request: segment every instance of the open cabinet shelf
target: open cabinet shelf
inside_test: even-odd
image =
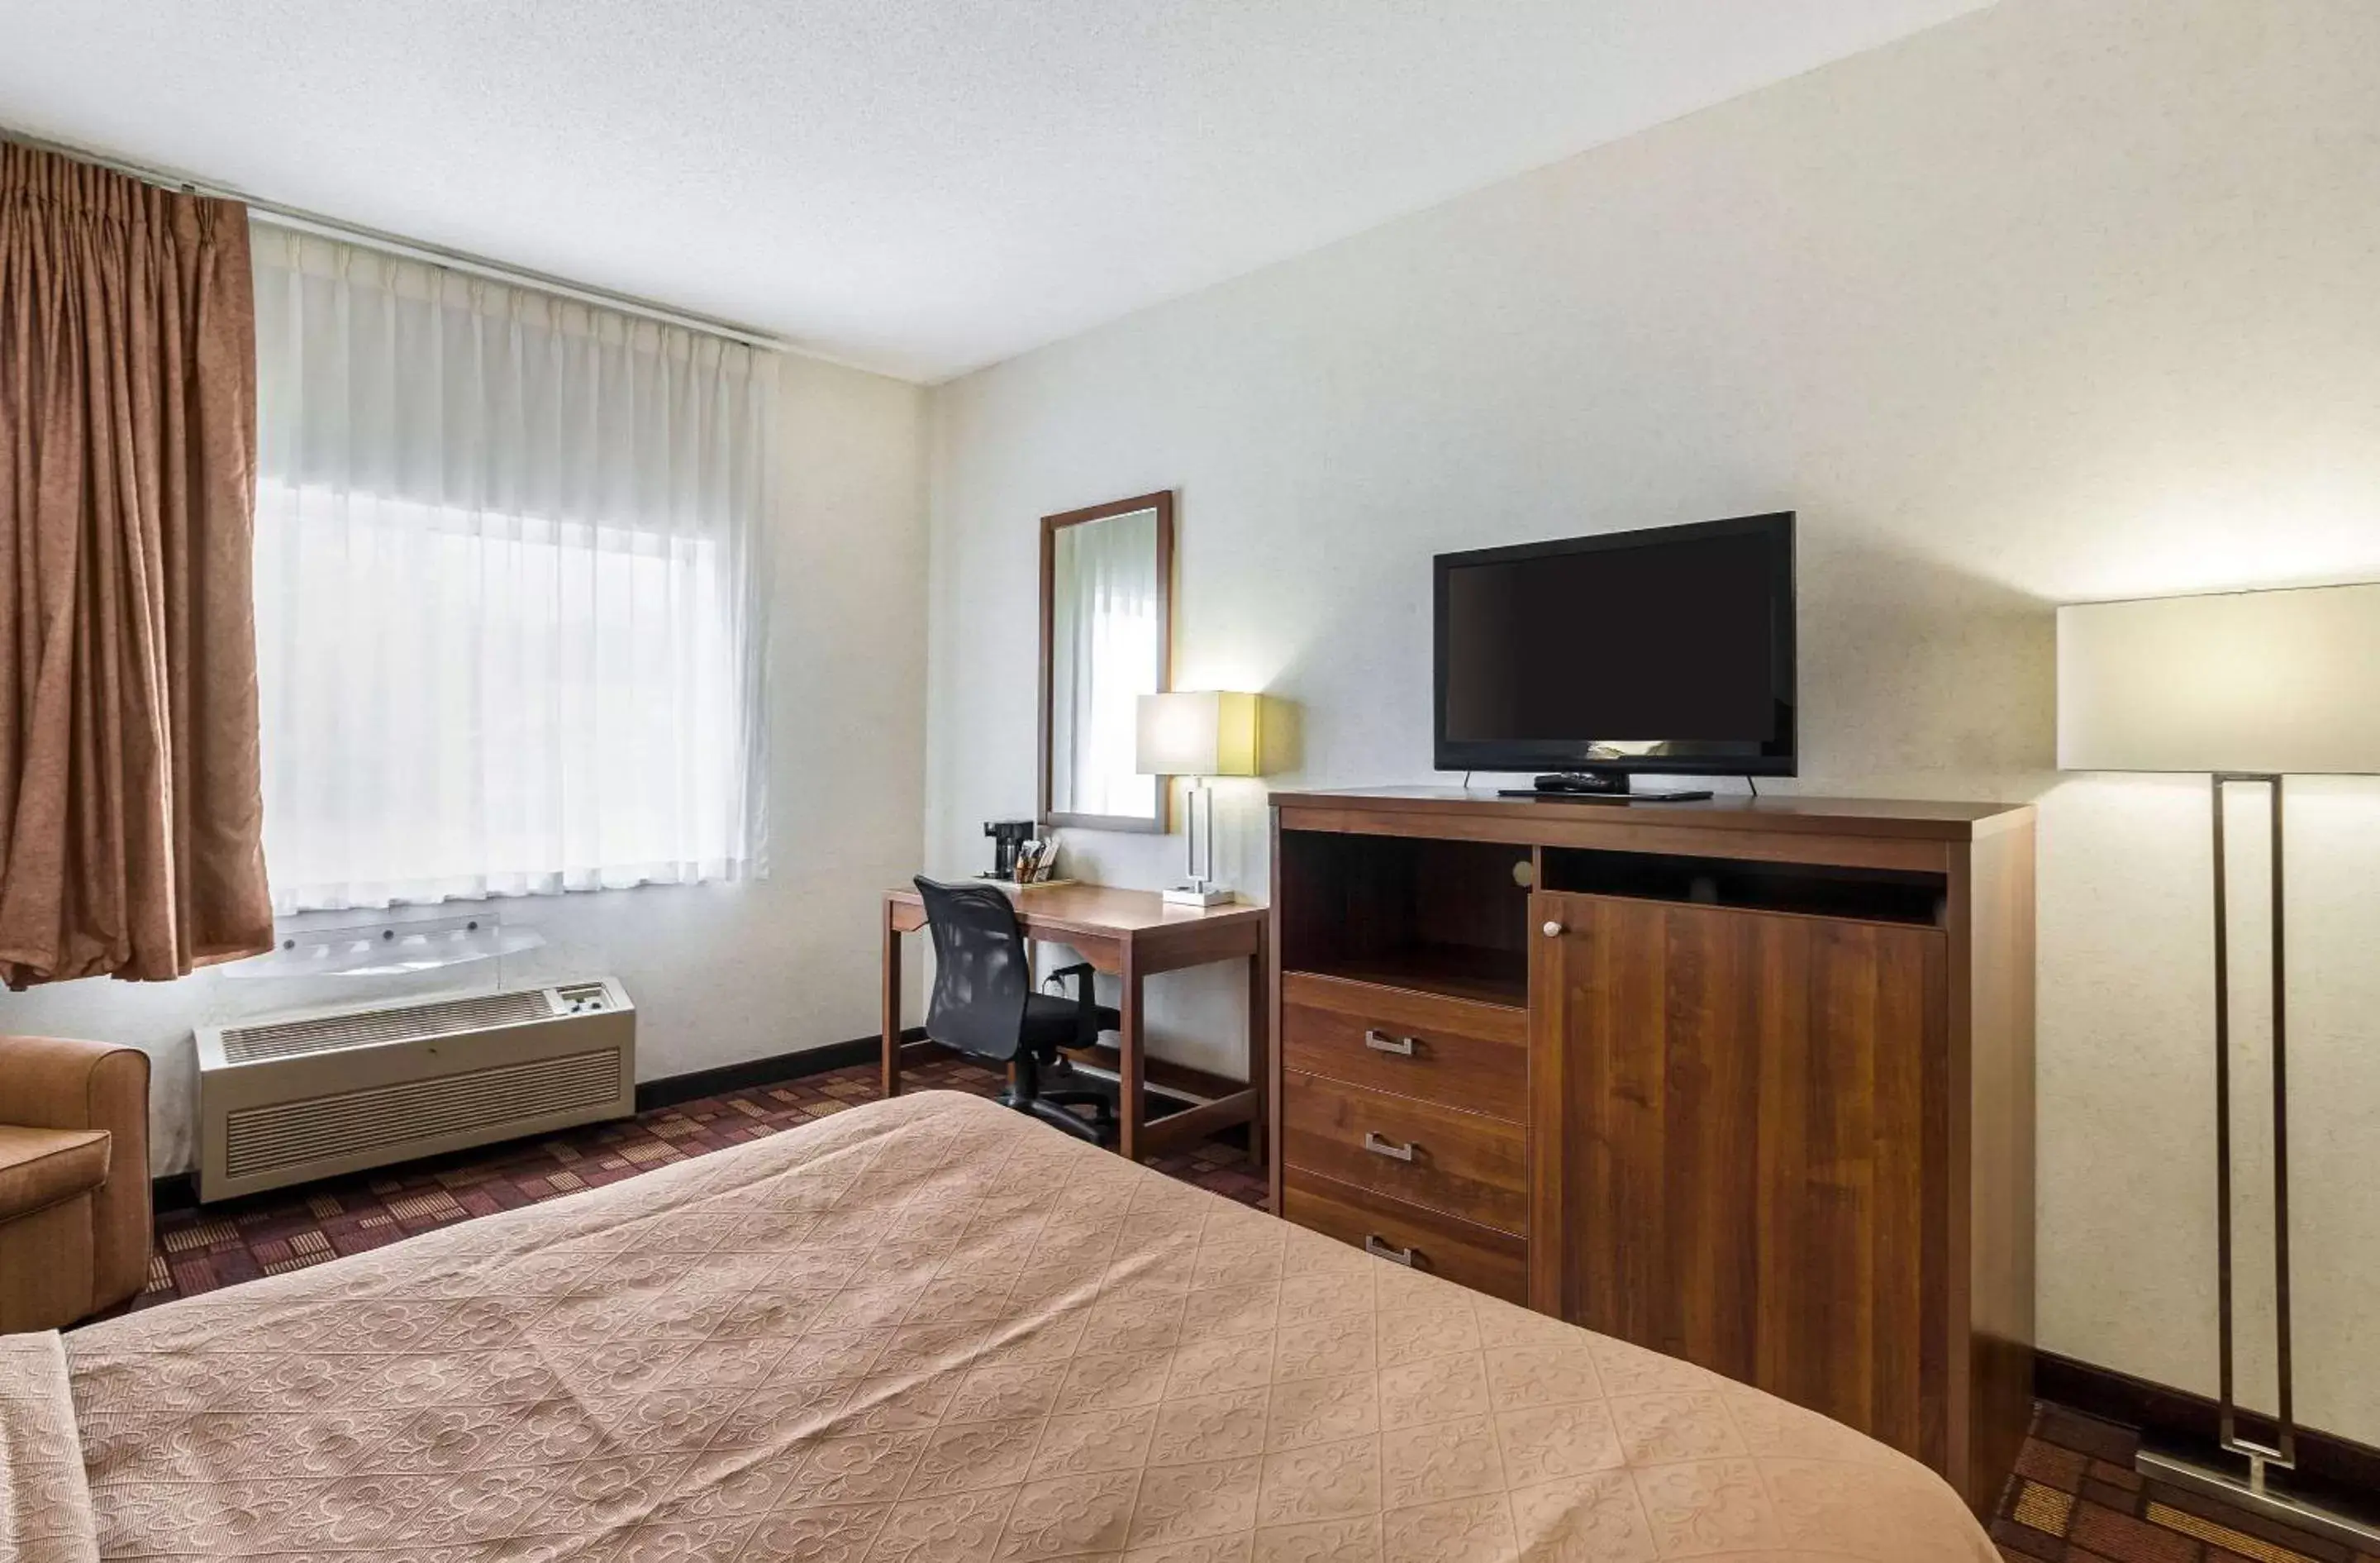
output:
[[[1280,931],[1282,968],[1517,1008],[1526,1005],[1528,881],[1535,861],[1528,847],[1368,835],[1296,832],[1283,835],[1281,844],[1284,914]]]

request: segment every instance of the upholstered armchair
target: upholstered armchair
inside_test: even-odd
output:
[[[149,1262],[152,1218],[147,1142],[150,1060],[138,1049],[89,1042],[0,1035],[0,1334],[64,1327],[134,1295],[142,1287]]]

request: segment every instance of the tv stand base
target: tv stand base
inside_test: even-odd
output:
[[[1715,797],[1710,789],[1640,792],[1631,790],[1631,772],[1599,770],[1584,772],[1546,774],[1536,776],[1532,787],[1525,788],[1500,789],[1498,796],[1540,799],[1553,800],[1633,802],[1675,802],[1705,800]]]

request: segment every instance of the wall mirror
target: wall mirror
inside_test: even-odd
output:
[[[1136,699],[1170,688],[1170,635],[1173,540],[1172,495],[1168,491],[1042,518],[1040,556],[1039,817],[1053,825],[1160,833],[1166,829],[1166,781],[1135,772]]]

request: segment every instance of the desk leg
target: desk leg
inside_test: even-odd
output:
[[[882,984],[881,1094],[887,1099],[898,1094],[900,1087],[902,1039],[902,934],[893,924],[888,911],[884,925],[881,969]]]
[[[1264,936],[1260,931],[1256,949],[1248,957],[1247,987],[1247,1063],[1249,1082],[1256,1093],[1256,1107],[1247,1128],[1251,1163],[1261,1173],[1269,1168],[1267,1155],[1271,1073],[1269,1054],[1271,1014],[1269,963]]]
[[[1119,1154],[1128,1160],[1137,1162],[1143,1118],[1144,1042],[1143,1037],[1144,1005],[1143,980],[1130,945],[1126,944],[1123,962],[1120,1002],[1119,1058]]]

